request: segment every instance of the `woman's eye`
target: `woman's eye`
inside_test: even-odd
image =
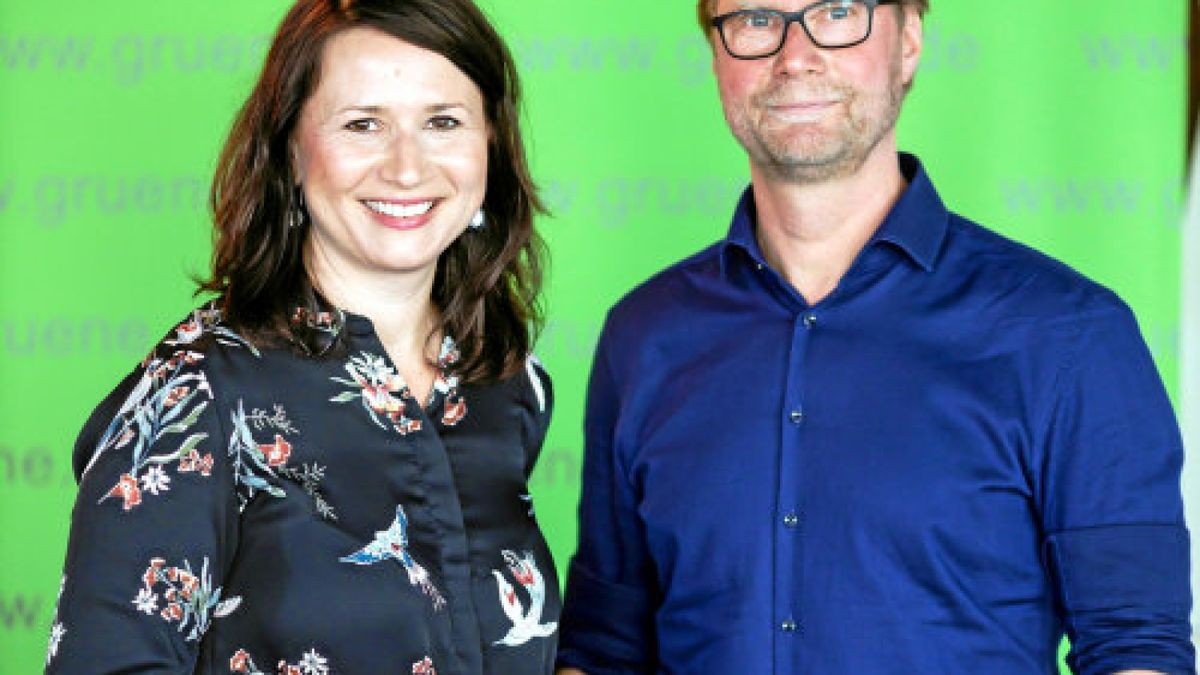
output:
[[[437,130],[449,130],[461,126],[461,123],[456,118],[448,116],[438,116],[431,119],[428,123],[429,128]]]
[[[377,119],[367,119],[358,119],[348,122],[345,126],[346,130],[357,132],[368,132],[380,130],[381,125]]]

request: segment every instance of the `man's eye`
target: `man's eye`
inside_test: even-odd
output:
[[[835,2],[825,8],[825,19],[828,21],[837,21],[856,18],[862,12],[861,5],[855,2]]]
[[[380,130],[381,126],[378,120],[369,118],[351,120],[345,126],[346,130],[357,132],[368,132]]]
[[[449,130],[461,126],[461,123],[456,118],[449,116],[438,116],[431,119],[428,123],[428,127],[437,130]]]
[[[769,28],[773,23],[771,14],[766,12],[749,12],[743,15],[744,26],[751,28]]]

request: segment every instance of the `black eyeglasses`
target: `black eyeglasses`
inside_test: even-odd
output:
[[[772,56],[781,50],[787,38],[788,27],[794,22],[800,24],[811,41],[820,48],[833,49],[851,47],[862,43],[869,37],[872,29],[874,9],[879,5],[897,3],[901,0],[822,0],[795,12],[766,9],[748,9],[731,12],[713,18],[711,23],[718,31],[725,49],[732,57],[740,59],[756,59]]]

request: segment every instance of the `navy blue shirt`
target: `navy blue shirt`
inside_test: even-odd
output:
[[[1169,401],[1130,310],[1112,293],[1061,264],[947,211],[915,157],[900,155],[909,186],[832,294],[812,307],[767,263],[756,241],[754,201],[747,190],[725,240],[651,278],[610,311],[590,378],[579,548],[570,568],[558,663],[590,673],[1032,674],[1056,672],[1056,650],[1065,631],[1074,644],[1068,661],[1081,674],[1143,667],[1171,673],[1195,672],[1189,625],[1189,546],[1180,493],[1181,440]]]

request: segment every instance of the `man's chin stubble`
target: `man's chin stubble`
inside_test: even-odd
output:
[[[775,179],[787,182],[801,184],[814,184],[846,177],[857,171],[863,164],[865,157],[859,158],[854,156],[853,148],[844,145],[839,148],[820,149],[816,148],[790,151],[786,148],[771,149],[772,145],[757,137],[755,143],[757,147],[751,154],[754,163],[765,173]]]

